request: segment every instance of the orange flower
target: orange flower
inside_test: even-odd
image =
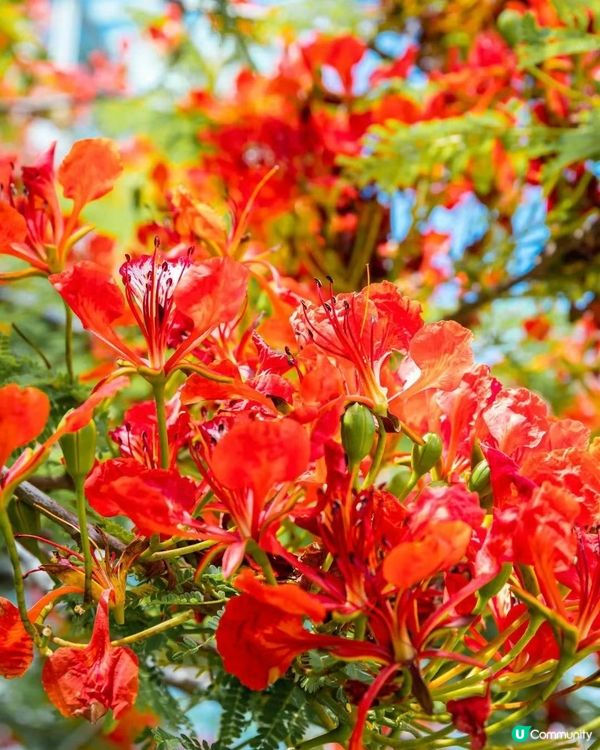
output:
[[[44,427],[49,413],[49,402],[47,396],[41,391],[32,387],[21,388],[13,383],[0,388],[0,417],[3,427],[0,437],[0,469],[15,449],[21,447],[34,440]],[[93,417],[93,413],[102,401],[124,387],[128,382],[127,377],[119,377],[96,388],[85,402],[65,415],[49,439],[33,448],[26,448],[17,458],[0,476],[0,507],[8,503],[16,486],[27,478],[42,462],[47,456],[52,446],[65,434],[78,431],[87,425]]]
[[[324,619],[326,610],[319,598],[308,593],[294,584],[266,585],[257,579],[247,568],[238,577],[235,585],[242,593],[228,601],[216,632],[217,648],[223,660],[225,669],[236,676],[244,685],[254,690],[262,690],[282,676],[287,670],[295,657],[306,650],[323,648],[343,659],[369,658],[385,661],[385,652],[376,645],[341,637],[311,633],[304,628],[304,620],[308,618],[318,623]]]
[[[65,197],[72,199],[74,204],[73,213],[78,213],[85,204],[100,198],[112,190],[113,185],[123,168],[119,152],[115,144],[106,138],[90,138],[76,142],[60,166],[58,173],[58,180],[62,186]]]
[[[31,637],[25,629],[17,607],[7,599],[0,597],[0,676],[7,678],[21,677],[28,669],[33,659],[33,642]],[[49,592],[38,601],[28,612],[30,621],[35,622],[46,607],[59,597],[71,593],[79,593],[83,591],[83,587],[71,586],[63,586]]]
[[[456,520],[454,521],[440,521],[429,525],[421,538],[413,541],[403,542],[390,551],[384,562],[383,570],[385,578],[400,589],[406,589],[442,570],[446,570],[460,561],[465,553],[471,537],[472,527],[464,521]]]
[[[42,684],[49,698],[63,716],[70,717],[81,716],[93,722],[98,721],[110,708],[117,719],[133,706],[138,692],[138,658],[131,649],[124,647],[115,647],[111,645],[109,632],[108,603],[110,592],[106,591],[100,599],[91,640],[85,648],[66,647],[57,649],[45,662],[42,673]]]
[[[55,143],[33,165],[22,168],[23,193],[18,192],[15,186],[11,167],[6,177],[9,184],[2,186],[0,205],[0,254],[7,254],[27,262],[30,267],[22,270],[0,274],[0,281],[12,281],[34,275],[48,275],[62,270],[75,243],[91,230],[90,226],[77,227],[81,213],[86,204],[99,198],[109,192],[122,169],[121,159],[117,148],[108,138],[83,139],[75,144],[59,168],[58,179],[65,197],[73,201],[72,211],[67,217],[62,213],[55,179],[54,162]]]

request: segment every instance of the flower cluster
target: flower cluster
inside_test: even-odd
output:
[[[322,743],[335,740],[352,750],[396,745],[409,731],[413,746],[433,747],[455,727],[478,750],[495,734],[558,696],[564,673],[600,649],[600,569],[597,528],[600,518],[600,444],[582,422],[552,417],[544,400],[525,388],[505,386],[473,358],[471,332],[454,321],[424,322],[421,307],[390,282],[371,283],[359,291],[336,294],[334,281],[303,289],[232,251],[230,236],[213,240],[214,257],[207,259],[182,246],[127,257],[116,276],[88,259],[48,269],[50,283],[87,330],[106,346],[102,381],[84,404],[68,414],[44,444],[24,448],[41,433],[48,416],[47,398],[40,390],[9,385],[0,389],[0,464],[10,464],[2,474],[0,518],[13,563],[18,605],[0,601],[1,674],[14,678],[28,669],[36,645],[44,659],[42,684],[60,713],[96,721],[111,709],[115,719],[132,714],[147,650],[137,650],[142,640],[184,630],[185,642],[210,652],[249,691],[266,691],[281,678],[294,681],[305,698],[301,708],[323,732]],[[17,486],[33,474],[59,441],[76,492],[81,552],[54,542],[54,560],[42,565],[61,585],[27,609],[8,509]],[[68,641],[43,622],[58,597],[75,593],[96,610],[88,643]],[[93,414],[103,400],[121,395],[129,377],[148,389],[149,400],[131,403],[110,432],[111,452],[96,450]],[[69,187],[67,157],[60,181],[75,205],[73,214],[108,187],[98,176],[74,190]],[[104,536],[104,550],[86,516],[88,502],[98,518],[117,518],[129,544]],[[149,605],[141,628],[140,609],[150,590],[168,606]],[[30,205],[4,207],[16,226]],[[110,614],[116,627],[128,633],[110,641]],[[60,222],[53,213],[44,232],[58,231]],[[11,238],[11,253],[26,240]]]

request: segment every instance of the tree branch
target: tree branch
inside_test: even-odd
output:
[[[77,515],[66,509],[39,489],[29,482],[23,482],[15,489],[15,495],[19,501],[24,502],[64,528],[75,541],[81,541]],[[90,539],[103,548],[107,542],[112,551],[120,553],[125,549],[126,545],[120,540],[109,534],[102,534],[92,525],[88,524],[88,532]]]

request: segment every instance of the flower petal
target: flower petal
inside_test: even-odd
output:
[[[0,419],[2,426],[0,433],[0,467],[4,466],[5,462],[16,448],[21,447],[35,439],[44,428],[49,416],[50,408],[50,403],[47,395],[35,387],[28,387],[22,388],[15,384],[10,384],[0,388]]]
[[[65,197],[72,199],[76,207],[80,208],[86,204],[103,196],[111,190],[115,181],[121,172],[123,167],[119,151],[113,142],[105,138],[94,138],[77,141],[63,161],[58,171],[58,180],[62,186]]]
[[[0,597],[0,676],[7,678],[19,677],[27,671],[33,659],[33,642],[23,625],[17,607],[5,598]]]

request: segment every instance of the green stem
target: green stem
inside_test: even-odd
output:
[[[277,585],[277,580],[268,557],[262,548],[256,543],[249,545],[249,550],[257,564],[262,568],[267,583],[271,585]]]
[[[74,479],[75,487],[77,512],[80,534],[81,548],[84,558],[85,581],[84,586],[84,602],[90,602],[92,598],[92,576],[93,560],[91,552],[87,520],[87,515],[86,500],[84,490],[84,477],[77,477]]]
[[[165,394],[165,382],[161,380],[152,383],[154,398],[156,406],[157,422],[159,439],[160,455],[160,464],[162,469],[169,469],[169,445],[166,415]]]
[[[375,415],[378,423],[378,439],[375,453],[372,464],[363,484],[363,488],[372,485],[379,472],[383,458],[386,445],[386,439],[387,435],[383,421],[379,415]]]
[[[31,622],[29,618],[21,569],[18,552],[10,520],[6,508],[0,509],[0,525],[6,544],[8,554],[13,570],[14,584],[18,610],[24,627],[27,632],[36,644],[40,643],[39,635],[36,628]]]
[[[70,384],[74,382],[73,350],[73,344],[72,340],[73,336],[73,313],[69,306],[65,302],[65,361]]]
[[[145,558],[142,555],[142,559],[147,559],[148,561],[152,561],[168,559],[180,557],[189,554],[207,549],[215,545],[217,543],[213,540],[206,540],[204,541],[168,550],[160,550],[149,555]]]
[[[354,640],[359,640],[361,641],[365,639],[366,630],[367,622],[367,618],[365,614],[361,614],[357,620],[355,625],[354,632]]]
[[[13,322],[11,325],[13,329],[22,340],[35,351],[36,354],[41,358],[45,365],[47,369],[52,369],[52,365],[44,353],[31,338],[30,338]]]
[[[185,622],[195,617],[195,613],[191,610],[186,610],[165,621],[134,634],[110,642],[112,646],[120,646],[134,643],[157,634],[164,632]]]
[[[320,748],[330,743],[345,742],[350,733],[350,727],[345,724],[340,724],[340,725],[324,734],[302,742],[296,746],[296,750],[310,750],[313,748]]]
[[[471,685],[480,684],[484,680],[489,679],[506,666],[510,665],[518,654],[521,653],[529,642],[534,637],[542,622],[542,617],[533,615],[525,631],[521,637],[505,655],[491,666],[477,672],[470,676],[463,677],[458,684],[459,690]],[[451,684],[432,691],[432,697],[436,700],[441,700],[446,701],[453,697],[453,693],[458,685]]]

